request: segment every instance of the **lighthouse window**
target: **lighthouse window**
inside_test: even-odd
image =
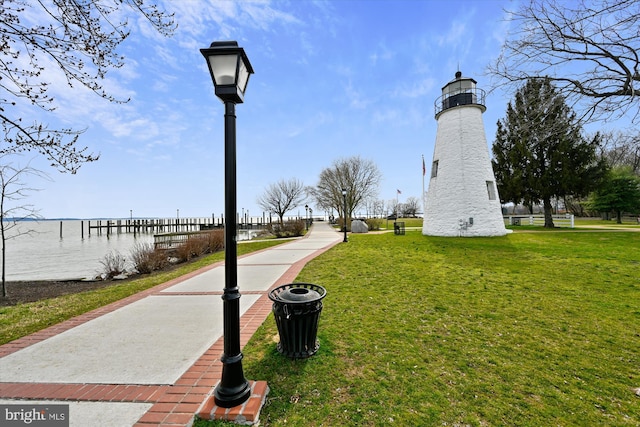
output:
[[[437,176],[438,168],[438,160],[434,160],[436,161],[433,161],[431,173],[431,178],[433,178]]]
[[[494,183],[491,181],[486,181],[487,190],[488,192],[489,200],[495,200],[496,198],[496,193]]]

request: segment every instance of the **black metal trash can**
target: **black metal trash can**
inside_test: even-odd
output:
[[[404,235],[405,233],[405,222],[394,222],[394,234],[397,235]]]
[[[306,283],[293,283],[280,286],[269,292],[268,296],[273,302],[272,307],[280,338],[277,348],[280,353],[292,359],[300,359],[309,357],[316,353],[319,347],[317,336],[319,318],[323,306],[322,301],[326,294],[326,290],[322,286]]]

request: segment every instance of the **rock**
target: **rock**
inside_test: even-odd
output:
[[[351,232],[354,233],[367,233],[368,231],[368,226],[364,221],[358,220],[353,220],[351,224]]]

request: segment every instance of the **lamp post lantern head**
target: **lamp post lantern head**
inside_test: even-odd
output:
[[[249,79],[250,75],[254,73],[253,69],[243,48],[239,47],[237,41],[221,41],[211,43],[209,48],[200,49],[200,51],[207,61],[208,66],[215,88],[215,94],[224,102],[243,103],[244,95]]]
[[[344,188],[342,188],[342,195],[345,196],[346,196],[347,190]]]

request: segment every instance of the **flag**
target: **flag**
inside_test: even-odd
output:
[[[422,156],[422,168],[423,178],[426,174],[426,167],[425,165],[424,156]]]
[[[401,194],[401,192],[398,188],[397,190],[397,193],[400,194]]]

